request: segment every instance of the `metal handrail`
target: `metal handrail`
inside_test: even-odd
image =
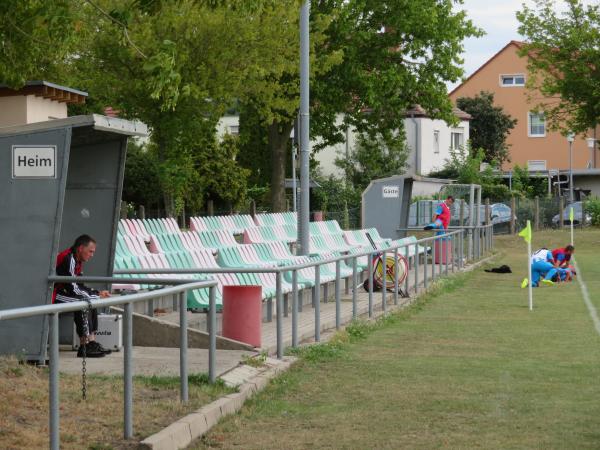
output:
[[[124,439],[133,437],[133,381],[132,358],[132,304],[168,295],[178,295],[180,314],[180,396],[182,402],[188,402],[187,326],[187,292],[191,289],[209,288],[209,380],[214,383],[216,376],[216,301],[215,290],[218,284],[214,279],[200,281],[187,279],[143,278],[127,278],[131,282],[150,283],[158,285],[176,285],[155,291],[94,300],[93,307],[97,308],[124,305]],[[48,315],[50,319],[49,352],[49,443],[52,450],[59,449],[59,424],[60,420],[59,405],[59,313],[85,310],[90,306],[86,301],[71,302],[0,310],[0,321],[44,315]],[[110,283],[123,281],[123,277],[91,277],[51,276],[47,279],[50,283],[59,282],[71,282]]]

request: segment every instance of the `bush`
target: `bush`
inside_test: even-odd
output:
[[[600,198],[596,197],[592,197],[584,202],[585,208],[585,212],[591,215],[592,221],[592,225],[596,226],[600,225]]]

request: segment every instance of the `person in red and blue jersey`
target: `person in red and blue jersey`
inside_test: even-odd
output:
[[[571,257],[575,250],[573,245],[568,245],[564,247],[552,250],[553,259],[557,263],[558,267],[564,268],[569,266]]]
[[[437,206],[435,213],[433,217],[433,222],[425,226],[423,230],[438,230],[435,235],[444,235],[450,223],[451,219],[451,208],[454,202],[454,198],[452,196],[448,196],[444,201]]]

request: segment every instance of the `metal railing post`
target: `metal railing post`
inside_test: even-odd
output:
[[[336,263],[336,269],[335,292],[336,324],[336,329],[340,329],[341,325],[341,262],[339,259]]]
[[[453,233],[450,237],[451,241],[450,251],[451,255],[451,263],[452,273],[455,273],[456,265],[455,261],[456,259],[456,243],[455,236]]]
[[[60,447],[60,426],[59,391],[59,313],[56,312],[49,315],[50,325],[50,339],[49,372],[49,446],[51,450],[58,450]]]
[[[187,325],[187,292],[185,291],[179,294],[180,330],[180,390],[181,402],[188,402],[188,371],[187,350],[188,346]]]
[[[298,271],[293,269],[292,274],[292,286],[293,290],[292,295],[292,347],[297,347],[298,343],[298,286],[297,279]]]
[[[282,274],[278,271],[276,274],[276,328],[277,350],[277,358],[282,360],[283,356],[283,310],[282,287]]]
[[[387,291],[387,285],[386,281],[387,275],[387,256],[385,251],[383,251],[382,254],[382,311],[385,313],[387,309],[386,299]]]
[[[353,271],[352,278],[352,316],[355,320],[357,316],[357,257],[354,257],[352,261],[352,267]]]
[[[373,272],[374,274],[373,265],[373,255],[371,252],[369,255],[368,287],[369,285],[368,296],[368,315],[370,319],[373,315]]]
[[[418,271],[419,273],[419,261],[418,244],[415,243],[414,264],[414,270],[415,274],[414,277],[415,285],[414,283],[415,289],[415,295],[418,294],[418,290],[419,276]]]
[[[436,256],[436,240],[434,237],[432,241],[432,255],[431,274],[432,282],[436,281],[435,280],[435,276]]]
[[[446,245],[443,246],[445,251],[445,273],[446,277],[448,275],[449,255],[449,243],[447,237],[447,235],[444,239]]]
[[[429,255],[428,252],[429,248],[428,241],[426,241],[424,247],[424,287],[425,291],[427,290],[428,286],[428,259]]]
[[[394,251],[394,305],[398,305],[399,288],[398,283],[398,248],[395,248]]]
[[[404,249],[404,255],[407,262],[407,275],[405,279],[405,292],[408,296],[409,290],[409,281],[410,267],[409,250],[409,246],[405,244]]]
[[[132,358],[132,304],[129,302],[124,305],[124,321],[123,325],[124,329],[124,438],[129,439],[133,437],[133,381]]]
[[[465,236],[464,229],[462,229],[460,235],[460,265],[461,269],[464,269],[465,262],[464,249],[464,234]]]
[[[209,379],[210,383],[214,383],[216,380],[216,285],[209,288]]]
[[[314,309],[315,319],[314,317],[315,325],[315,334],[314,338],[316,342],[320,342],[320,265],[315,265],[315,286],[314,293],[315,291],[314,299],[313,304],[314,302]]]

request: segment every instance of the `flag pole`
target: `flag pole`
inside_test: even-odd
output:
[[[533,307],[533,297],[532,292],[533,294],[532,285],[532,277],[531,256],[532,252],[531,247],[531,242],[529,239],[528,246],[527,264],[528,266],[528,279],[529,281],[528,286],[529,306],[529,310],[532,311]]]
[[[570,212],[570,223],[571,241],[571,245],[574,245],[574,228],[573,224],[574,220],[574,213],[573,208],[571,205]],[[582,222],[584,217],[583,213],[582,212]]]

